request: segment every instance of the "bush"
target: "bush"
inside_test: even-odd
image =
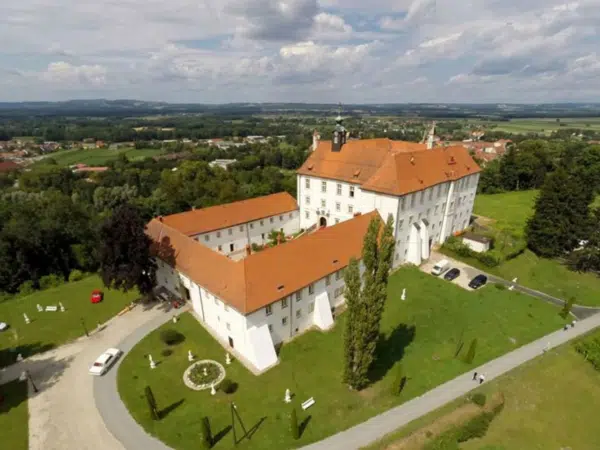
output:
[[[80,270],[76,269],[72,271],[71,272],[69,276],[69,282],[74,282],[83,279],[83,274]]]
[[[64,282],[64,278],[56,274],[52,274],[41,277],[39,281],[40,289],[44,290],[50,288],[59,286],[63,284]]]
[[[476,393],[471,397],[471,401],[475,404],[479,406],[484,406],[486,402],[486,398],[485,394],[481,393]]]
[[[32,281],[29,280],[21,284],[18,289],[20,295],[24,296],[29,295],[35,292],[35,289]]]
[[[457,441],[460,443],[475,438],[481,438],[485,435],[494,416],[494,412],[485,412],[478,416],[473,419],[458,430],[457,435]]]
[[[596,370],[600,371],[600,338],[594,337],[590,337],[583,339],[575,344],[575,348],[577,352],[583,356]]]
[[[238,386],[237,383],[236,383],[231,380],[226,378],[221,382],[219,387],[223,392],[227,394],[231,394],[235,392],[236,391]]]
[[[167,348],[165,349],[163,349],[161,353],[162,356],[166,357],[170,356],[173,352],[171,349]]]
[[[493,253],[489,252],[485,252],[483,253],[476,253],[475,255],[478,260],[483,264],[488,267],[495,267],[499,265],[501,261],[501,258],[497,255]]]
[[[167,345],[172,346],[180,343],[184,341],[185,339],[184,335],[177,331],[172,329],[165,329],[160,332],[160,337],[161,341]]]
[[[506,288],[506,286],[502,283],[494,283],[495,288],[499,290],[505,290]]]

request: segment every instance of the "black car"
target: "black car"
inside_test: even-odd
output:
[[[470,281],[468,286],[473,289],[476,289],[486,284],[487,282],[487,278],[485,275],[481,274],[475,277]]]
[[[460,274],[460,270],[457,268],[452,268],[444,275],[444,279],[450,281],[451,281],[457,278]]]

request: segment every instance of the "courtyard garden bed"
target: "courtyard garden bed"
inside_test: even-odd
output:
[[[322,439],[417,396],[479,364],[494,358],[561,327],[563,323],[553,306],[522,294],[486,287],[472,293],[426,274],[413,267],[404,267],[390,276],[389,293],[381,326],[382,335],[377,352],[377,361],[370,375],[373,382],[365,391],[351,391],[341,383],[344,315],[339,316],[335,327],[329,332],[312,331],[281,347],[279,364],[259,377],[253,375],[236,360],[226,366],[227,376],[237,384],[237,389],[230,396],[221,391],[212,397],[209,391],[194,391],[185,386],[181,377],[190,364],[186,356],[189,350],[201,360],[209,358],[224,364],[225,351],[190,314],[184,314],[176,325],[166,324],[163,328],[175,328],[185,336],[185,344],[173,347],[173,354],[161,361],[156,369],[150,371],[145,355],[165,347],[160,338],[161,328],[146,336],[125,358],[118,371],[118,386],[121,397],[132,415],[145,429],[175,449],[197,449],[202,416],[209,417],[213,434],[219,437],[214,449],[233,448],[230,401],[235,403],[247,429],[258,426],[252,438],[238,444],[240,449],[295,448]],[[158,422],[150,418],[144,394],[145,385],[151,386],[159,408],[170,412]],[[394,367],[399,360],[408,379],[399,397],[391,393],[396,377]],[[289,430],[289,415],[293,405],[296,409],[302,432],[299,440],[293,440]],[[477,350],[472,366],[462,361],[473,337],[478,339]],[[300,404],[312,396],[316,403],[306,411],[301,411]],[[293,396],[291,405],[284,402],[285,389],[290,389]],[[460,342],[465,342],[464,349],[455,358]],[[406,288],[406,302],[400,299],[402,288]]]

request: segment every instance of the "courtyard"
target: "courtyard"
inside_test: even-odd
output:
[[[118,388],[122,399],[132,415],[148,432],[175,449],[197,449],[202,417],[207,416],[217,441],[214,448],[231,448],[233,444],[230,403],[234,401],[246,428],[253,431],[252,438],[241,442],[238,447],[252,449],[298,447],[318,440],[356,424],[419,395],[477,365],[490,360],[561,327],[563,323],[555,307],[530,297],[489,286],[475,292],[468,292],[452,284],[423,273],[413,267],[403,267],[390,277],[388,300],[382,321],[376,361],[370,375],[371,385],[362,391],[351,391],[341,383],[344,317],[342,313],[333,329],[326,333],[311,331],[283,346],[280,351],[280,364],[257,378],[234,359],[228,366],[225,360],[225,350],[208,334],[191,314],[184,314],[176,324],[168,323],[147,336],[125,356],[118,373]],[[212,397],[209,390],[195,391],[185,386],[182,379],[184,371],[189,367],[188,354],[190,349],[198,360],[211,359],[224,365],[226,377],[237,385],[235,392],[229,394],[219,391]],[[144,394],[146,385],[152,388],[161,419],[157,421],[151,420]],[[408,381],[398,397],[390,392],[396,381],[395,366],[400,360]],[[291,436],[288,417],[293,405],[297,410],[302,436],[296,442]],[[184,336],[183,341],[168,347],[161,341],[160,332],[166,329],[174,329]],[[473,338],[478,339],[476,356],[471,366],[462,360]],[[311,396],[316,403],[304,412],[299,405]],[[286,388],[292,392],[292,404],[285,404],[284,398]],[[158,365],[154,370],[149,367],[147,354],[151,354]],[[401,300],[402,289],[406,289],[406,301]],[[243,433],[237,423],[237,438]]]

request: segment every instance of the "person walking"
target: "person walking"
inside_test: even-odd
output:
[[[477,378],[478,373],[476,370],[473,375],[473,376],[472,380],[476,380]]]
[[[485,380],[485,376],[482,374],[480,374],[479,377],[479,384],[482,384]]]

